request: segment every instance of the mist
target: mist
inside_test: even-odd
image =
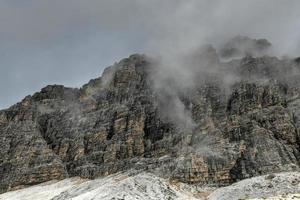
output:
[[[186,1],[172,0],[159,1],[133,0],[117,0],[105,1],[89,0],[85,1],[77,0],[53,1],[41,0],[31,0],[22,2],[14,0],[8,1],[0,1],[0,58],[1,62],[0,73],[1,84],[0,89],[2,95],[0,103],[0,107],[7,107],[15,103],[27,95],[37,91],[42,87],[48,84],[63,84],[68,86],[79,87],[90,79],[100,76],[103,69],[119,59],[133,53],[144,53],[160,60],[160,70],[168,72],[172,71],[172,75],[163,77],[157,77],[157,90],[169,90],[170,95],[177,96],[178,88],[167,89],[160,86],[166,80],[171,81],[176,76],[176,84],[183,88],[188,88],[194,84],[194,64],[190,64],[189,71],[183,64],[187,65],[184,57],[192,52],[196,54],[199,49],[210,44],[217,50],[231,38],[240,35],[258,39],[263,38],[271,42],[273,49],[272,55],[298,57],[300,53],[300,2],[296,0],[249,0],[245,1],[231,0],[224,1],[218,0],[190,0]],[[178,110],[182,110],[182,105],[178,101],[173,103],[179,106]],[[200,70],[212,69],[204,66]]]

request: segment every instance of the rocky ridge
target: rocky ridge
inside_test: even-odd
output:
[[[152,87],[155,80],[151,75],[155,66],[150,59],[143,55],[133,55],[106,69],[102,76],[91,81],[79,89],[67,88],[60,85],[50,85],[31,96],[27,96],[19,103],[5,110],[0,111],[0,193],[56,179],[78,176],[85,178],[94,178],[132,169],[149,171],[176,182],[183,182],[192,184],[224,186],[243,179],[268,173],[299,170],[300,120],[299,64],[291,59],[281,60],[275,57],[253,57],[249,56],[227,62],[220,62],[216,56],[214,61],[217,70],[209,74],[208,78],[186,91],[180,91],[179,101],[183,103],[185,111],[189,112],[195,125],[190,129],[185,129],[184,124],[179,126],[170,118],[162,117],[162,106],[166,105],[159,97],[159,92]],[[221,73],[234,75],[229,84],[224,84],[224,80],[219,77]]]

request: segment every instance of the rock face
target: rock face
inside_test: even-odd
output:
[[[218,64],[218,69],[233,74],[236,78],[230,86],[218,83],[218,79],[210,79],[182,93],[179,99],[190,114],[195,125],[190,130],[179,126],[173,121],[162,117],[161,104],[158,93],[152,86],[155,79],[151,78],[153,67],[151,60],[141,55],[133,55],[104,70],[102,77],[92,80],[78,90],[57,85],[47,86],[39,92],[27,97],[21,102],[5,110],[0,111],[0,193],[11,190],[51,180],[75,176],[86,178],[93,178],[131,169],[148,170],[166,178],[187,183],[225,185],[245,178],[268,173],[299,169],[300,119],[299,65],[293,61],[267,57],[254,58],[249,57]]]
[[[261,56],[266,54],[270,49],[272,45],[271,44],[268,40],[264,39],[252,39],[248,37],[244,36],[236,36],[228,41],[228,42],[224,44],[223,48],[220,50],[220,54],[223,58],[240,57],[248,55],[249,56]]]

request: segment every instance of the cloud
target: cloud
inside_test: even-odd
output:
[[[27,94],[32,93],[45,84],[50,84],[54,83],[79,86],[91,78],[97,77],[104,68],[120,58],[136,52],[146,53],[150,55],[163,57],[169,60],[179,55],[210,43],[217,47],[229,39],[237,35],[244,35],[254,38],[266,38],[272,43],[277,55],[299,56],[300,48],[300,23],[299,18],[300,2],[296,0],[247,0],[243,1],[235,0],[163,0],[108,0],[29,0],[25,1],[9,0],[2,0],[0,4],[0,65],[0,90],[3,95],[0,103],[0,107],[7,106],[14,103]]]
[[[280,53],[290,53],[299,45],[299,13],[300,3],[296,0],[285,1],[281,0],[249,0],[245,1],[231,0],[222,1],[218,0],[190,0],[186,1],[168,0],[161,1],[157,0],[148,1],[144,0],[113,0],[109,1],[97,0],[51,0],[31,0],[24,2],[14,1],[1,1],[0,12],[0,24],[2,37],[14,39],[20,42],[28,42],[32,45],[36,42],[50,42],[59,39],[64,41],[71,37],[78,36],[79,40],[91,31],[106,33],[117,31],[126,32],[133,29],[144,35],[144,39],[148,44],[149,51],[162,46],[171,51],[177,47],[184,49],[202,42],[219,43],[236,35],[246,35],[255,38],[265,38],[285,49]],[[294,43],[296,47],[290,47]]]

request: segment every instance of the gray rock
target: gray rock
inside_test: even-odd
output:
[[[299,134],[300,120],[299,88],[297,84],[298,74],[287,73],[287,69],[294,69],[294,63],[269,57],[256,58],[248,57],[238,60],[217,64],[221,71],[227,71],[239,77],[230,87],[220,84],[220,79],[208,79],[205,83],[180,93],[180,99],[196,125],[191,129],[186,129],[163,117],[157,92],[153,88],[151,74],[152,66],[149,59],[141,55],[133,55],[104,70],[102,77],[93,80],[79,89],[74,89],[56,85],[45,87],[39,92],[27,97],[19,103],[5,110],[0,111],[0,193],[51,180],[75,176],[86,178],[94,178],[130,169],[147,170],[174,181],[198,184],[226,185],[242,179],[262,174],[299,169]]]
[[[228,41],[228,42],[224,44],[220,51],[220,56],[224,58],[240,57],[249,56],[260,56],[267,55],[268,51],[271,47],[272,45],[268,40],[264,39],[252,39],[246,36],[236,36]]]

